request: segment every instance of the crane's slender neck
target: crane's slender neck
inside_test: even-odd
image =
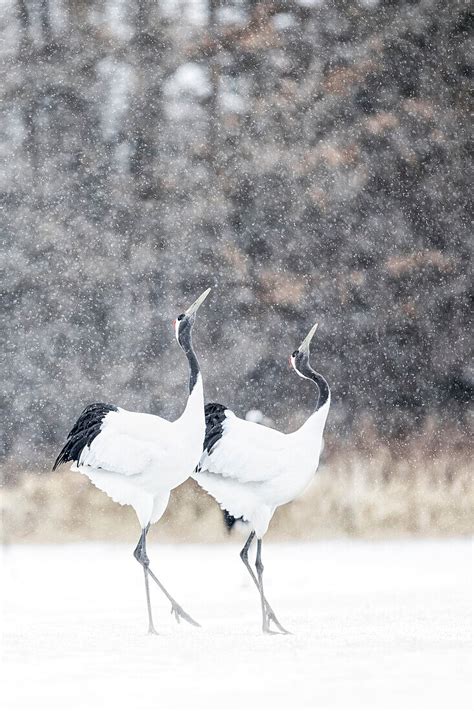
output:
[[[314,412],[319,411],[330,399],[330,388],[325,378],[320,374],[313,370],[308,361],[302,361],[295,366],[298,373],[303,377],[312,381],[317,385],[318,391],[318,397]]]
[[[197,382],[200,371],[199,364],[195,353],[192,344],[191,329],[186,329],[184,332],[180,334],[179,343],[185,354],[188,360],[189,368],[189,393],[191,394]]]

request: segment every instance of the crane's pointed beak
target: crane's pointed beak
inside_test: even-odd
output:
[[[311,341],[318,326],[317,322],[310,330],[306,337],[301,344],[298,350],[302,353],[306,353],[304,354],[309,355],[309,346]]]
[[[210,288],[206,289],[196,300],[184,313],[188,316],[194,316],[200,306],[204,301],[207,297],[211,290]]]

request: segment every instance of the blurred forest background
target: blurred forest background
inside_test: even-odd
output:
[[[241,415],[256,407],[282,430],[298,426],[310,411],[315,393],[287,369],[287,358],[316,319],[321,324],[312,346],[312,362],[329,380],[333,393],[322,472],[306,498],[281,511],[275,527],[285,534],[391,531],[464,533],[470,529],[469,409],[474,379],[470,357],[471,253],[468,195],[469,31],[472,18],[468,1],[410,0],[1,0],[1,55],[0,214],[3,249],[4,369],[2,447],[4,483],[4,534],[28,539],[44,526],[63,535],[111,535],[111,520],[136,533],[136,522],[75,474],[46,474],[71,425],[86,403],[103,400],[169,417],[177,416],[186,398],[186,362],[175,342],[170,321],[208,285],[214,290],[199,315],[194,334],[209,400],[222,401]],[[187,514],[220,527],[220,512],[188,483],[175,497],[162,526],[182,537]]]

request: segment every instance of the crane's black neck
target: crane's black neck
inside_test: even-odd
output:
[[[178,341],[188,360],[190,372],[189,379],[189,393],[191,394],[196,384],[200,370],[198,361],[192,345],[191,327],[182,327],[180,331]]]
[[[295,364],[299,373],[304,377],[313,381],[318,386],[318,399],[315,408],[315,412],[319,410],[328,400],[330,395],[330,388],[325,378],[320,374],[313,370],[313,369],[309,364],[308,360],[302,358]]]

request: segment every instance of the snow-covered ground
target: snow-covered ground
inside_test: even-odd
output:
[[[128,546],[93,544],[54,546],[13,546],[3,549],[3,673],[1,709],[93,710],[98,709],[319,709],[468,709],[470,701],[471,605],[471,543],[466,540],[379,542],[340,542],[265,544],[264,555],[267,595],[281,621],[295,634],[291,636],[263,636],[260,632],[259,605],[256,592],[238,557],[240,541],[234,539],[227,545],[148,545],[153,569],[187,611],[202,623],[202,629],[176,623],[158,589],[151,589],[159,637],[146,636],[146,612],[142,573]]]

